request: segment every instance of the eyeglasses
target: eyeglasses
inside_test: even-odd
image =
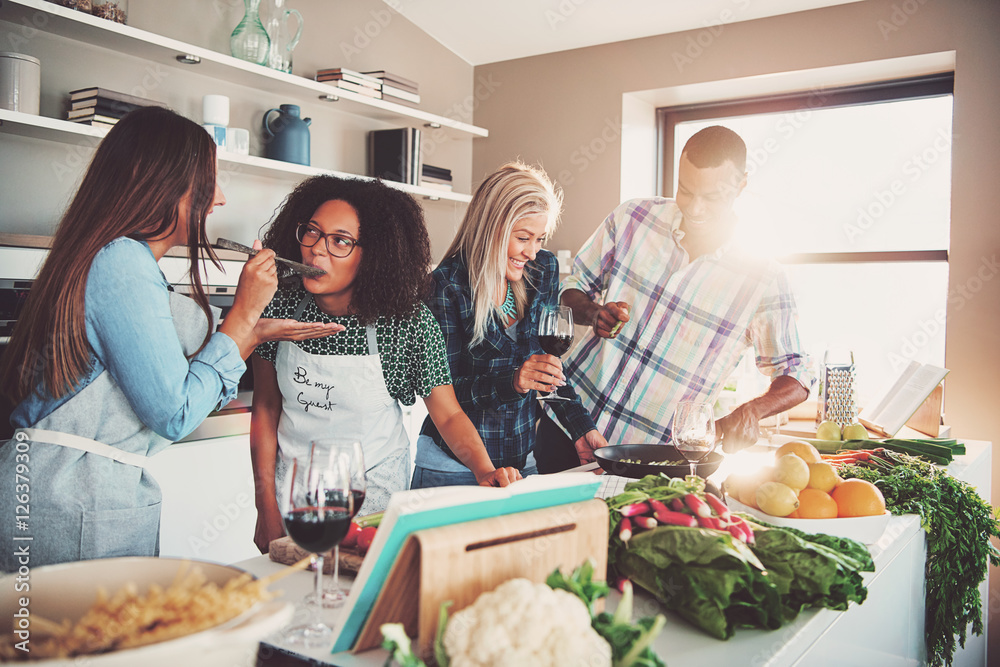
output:
[[[327,251],[333,256],[339,258],[346,258],[352,253],[355,247],[361,245],[359,241],[344,235],[323,233],[308,223],[299,223],[296,229],[296,237],[300,244],[307,247],[314,247],[321,239],[325,239]]]

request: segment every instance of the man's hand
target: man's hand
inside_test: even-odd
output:
[[[752,407],[750,402],[737,407],[734,411],[716,422],[716,438],[722,438],[724,452],[729,453],[735,452],[755,444],[760,436],[759,425],[760,417]]]
[[[607,446],[608,443],[598,430],[594,429],[589,431],[579,438],[574,444],[581,465],[595,461],[594,450]]]
[[[625,302],[611,302],[601,306],[596,315],[593,322],[593,329],[596,335],[603,338],[615,338],[624,324],[629,321],[629,313],[630,305]]]

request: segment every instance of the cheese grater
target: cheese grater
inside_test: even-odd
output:
[[[839,353],[832,353],[828,350],[824,355],[824,362],[821,372],[816,424],[829,420],[837,423],[842,428],[854,422],[857,414],[855,399],[855,368],[853,352]]]

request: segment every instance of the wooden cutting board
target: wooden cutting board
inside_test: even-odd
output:
[[[309,553],[300,547],[287,535],[272,541],[269,546],[269,557],[272,561],[287,565],[291,565],[306,557]],[[354,575],[358,572],[364,557],[356,549],[343,547],[339,551],[339,573]],[[324,561],[324,574],[332,574],[334,570],[333,559],[328,557]]]

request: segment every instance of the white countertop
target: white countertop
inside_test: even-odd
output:
[[[922,597],[923,536],[917,515],[892,516],[881,539],[869,546],[877,571],[863,574],[870,594],[866,604],[841,612],[824,609],[806,609],[794,621],[777,630],[738,629],[735,636],[727,641],[717,640],[691,625],[672,612],[664,610],[656,599],[642,591],[637,592],[634,612],[636,617],[664,613],[669,621],[653,646],[670,667],[699,666],[715,664],[782,665],[807,664],[811,667],[828,659],[832,665],[841,662],[845,653],[823,656],[808,653],[822,641],[838,641],[839,632],[849,632],[855,664],[914,664],[889,648],[888,654],[865,646],[880,646],[890,640],[922,656],[923,608],[914,598],[908,606],[898,597],[907,593],[903,588],[911,588],[909,595]],[[957,458],[949,469],[955,476],[977,487],[985,498],[989,500],[989,470],[990,444],[983,442],[966,442],[967,454]],[[339,654],[332,656],[327,648],[295,651],[325,663],[346,666],[382,666],[387,654],[382,650],[372,650],[359,655]],[[879,613],[879,605],[884,602],[888,609],[909,607],[919,622],[901,622],[898,633],[876,619],[871,623],[865,617]],[[302,572],[281,581],[285,599],[298,601],[311,590],[313,574]],[[714,476],[723,480],[727,470],[749,466],[758,457],[770,457],[772,449],[757,446],[751,451],[731,456]],[[283,566],[272,562],[264,555],[234,564],[260,576],[280,570]],[[613,610],[620,598],[616,590],[608,597],[608,608]],[[325,611],[328,625],[337,623],[337,611]],[[969,638],[968,646],[985,637]],[[285,648],[279,640],[271,639],[272,643]]]

